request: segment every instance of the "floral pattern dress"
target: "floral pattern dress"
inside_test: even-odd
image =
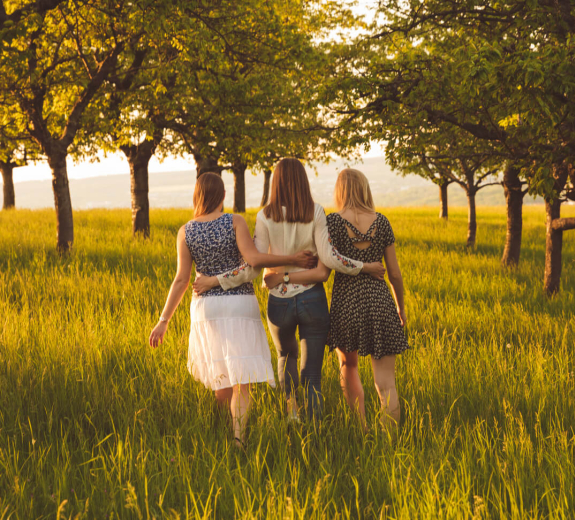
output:
[[[372,355],[376,359],[389,355],[399,354],[409,348],[396,308],[395,302],[386,282],[377,280],[362,272],[357,276],[348,276],[336,271],[332,295],[330,314],[330,329],[328,337],[328,345],[331,351],[337,348],[345,352],[357,351],[360,356]],[[385,248],[393,244],[395,240],[391,226],[387,218],[380,213],[376,213],[376,218],[366,233],[362,233],[348,221],[336,212],[327,216],[329,232],[335,247],[342,255],[365,263],[381,261]],[[360,249],[355,246],[356,242],[372,242],[366,249]],[[349,237],[348,228],[353,231],[354,237]]]

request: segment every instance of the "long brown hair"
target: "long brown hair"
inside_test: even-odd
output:
[[[268,204],[264,209],[265,216],[276,222],[283,222],[281,221],[308,223],[314,220],[314,204],[306,171],[303,165],[297,158],[283,158],[276,166],[274,170],[271,187],[271,196]],[[287,209],[284,217],[282,206]]]
[[[195,186],[193,198],[194,213],[194,217],[208,214],[216,210],[223,202],[225,195],[225,190],[223,180],[218,174],[207,172],[201,175],[197,180]]]
[[[351,209],[355,211],[362,210],[368,212],[375,212],[374,204],[369,182],[363,173],[355,169],[344,169],[339,174],[335,185],[334,196],[336,206],[338,210]]]

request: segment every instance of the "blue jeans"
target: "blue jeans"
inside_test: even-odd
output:
[[[320,418],[323,406],[323,398],[321,390],[321,371],[329,327],[329,312],[323,284],[317,284],[312,288],[291,298],[278,298],[270,294],[268,304],[268,324],[278,355],[278,373],[281,386],[289,399],[298,386],[298,372],[297,368],[298,348],[296,337],[296,330],[298,326],[301,346],[301,380],[307,405],[308,418]]]

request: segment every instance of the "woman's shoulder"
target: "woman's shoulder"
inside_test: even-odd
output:
[[[319,218],[323,218],[326,216],[326,212],[324,208],[321,204],[317,203],[314,203],[314,219],[316,220]]]
[[[247,223],[245,219],[242,215],[238,214],[230,214],[226,213],[225,215],[228,217],[223,217],[227,220],[231,221],[234,227],[238,225],[238,224],[242,224]]]
[[[195,220],[191,219],[190,220],[185,223],[185,224],[181,226],[178,232],[178,236],[182,234],[187,235],[191,233],[194,222],[194,221]]]
[[[327,214],[327,216],[326,216],[328,224],[331,224],[341,220],[341,216],[337,212],[334,212]]]
[[[273,220],[268,219],[268,218],[265,213],[265,207],[261,209],[257,212],[256,219],[256,223],[260,223],[266,226],[269,226],[270,221],[273,222]]]
[[[381,213],[380,212],[376,212],[376,218],[386,225],[390,226],[390,223],[387,217]]]
[[[258,221],[263,223],[267,225],[274,222],[274,220],[266,215],[266,209],[264,206],[263,208],[259,210],[256,216],[256,222]]]
[[[378,212],[377,217],[379,223],[377,227],[377,232],[380,237],[389,245],[395,242],[394,232],[388,218],[384,215]]]

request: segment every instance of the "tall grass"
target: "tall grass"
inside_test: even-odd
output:
[[[515,271],[504,271],[499,262],[505,230],[503,209],[479,209],[478,249],[469,253],[464,246],[466,218],[464,210],[453,210],[449,223],[437,220],[435,209],[386,209],[395,232],[407,291],[408,335],[412,349],[398,358],[397,383],[402,401],[401,433],[396,443],[375,426],[378,409],[369,360],[360,362],[368,416],[373,427],[365,435],[342,399],[335,356],[327,355],[323,373],[325,416],[319,424],[287,425],[283,417],[281,391],[262,386],[255,390],[255,406],[250,415],[248,449],[245,455],[232,447],[230,419],[217,413],[211,393],[186,372],[189,293],[171,323],[166,343],[156,351],[149,348],[146,339],[159,314],[176,267],[175,239],[178,228],[191,217],[186,210],[152,210],[153,235],[149,241],[131,239],[129,211],[84,210],[75,214],[76,243],[70,258],[59,258],[55,251],[55,220],[52,211],[17,211],[0,213],[0,520],[43,518],[568,518],[575,509],[574,429],[575,232],[565,233],[562,291],[553,301],[543,297],[544,217],[541,208],[526,208],[521,266]],[[256,288],[264,317],[266,293]],[[255,212],[247,214],[252,226]]]

